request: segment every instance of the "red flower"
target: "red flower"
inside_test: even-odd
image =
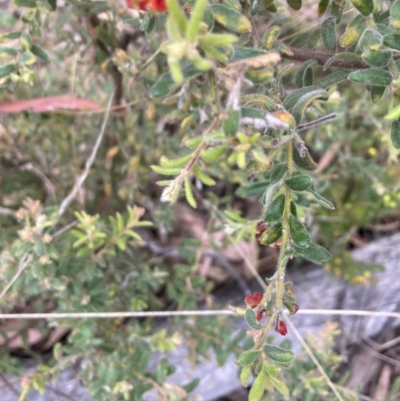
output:
[[[266,230],[267,226],[263,221],[260,221],[257,225],[255,231],[255,238],[258,239],[259,239],[263,232]]]
[[[167,11],[167,6],[165,0],[126,0],[126,5],[130,8],[137,9],[148,12],[150,11],[154,11],[159,12]]]
[[[276,329],[275,330],[282,335],[286,335],[287,333],[287,327],[285,323],[281,320],[278,325]]]
[[[262,298],[263,297],[261,293],[253,293],[245,298],[245,304],[249,307],[253,309],[257,307],[259,304]]]

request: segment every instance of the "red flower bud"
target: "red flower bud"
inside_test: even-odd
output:
[[[287,327],[285,323],[281,320],[278,325],[276,329],[275,330],[282,335],[286,335],[287,333]]]
[[[255,238],[258,239],[265,230],[266,230],[267,226],[263,221],[260,221],[257,225],[255,231]]]
[[[261,293],[253,293],[245,298],[245,304],[249,307],[253,309],[257,307],[259,304],[262,298],[263,297]]]
[[[262,318],[265,311],[264,309],[262,310],[258,312],[257,311],[256,317],[257,321],[260,321]]]

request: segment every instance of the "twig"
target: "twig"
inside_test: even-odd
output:
[[[19,266],[17,271],[13,277],[0,294],[0,299],[4,296],[9,289],[18,278],[23,271],[31,261],[32,261],[33,257],[32,255],[24,254],[20,260]]]
[[[18,397],[20,396],[19,392],[18,391],[12,383],[1,373],[0,374],[0,378],[8,389],[15,395]]]
[[[333,392],[338,400],[340,401],[344,401],[337,389],[333,383],[330,379],[321,365],[308,345],[304,340],[290,319],[287,319],[286,321],[289,327],[293,332],[300,343],[305,350],[308,355],[312,360],[321,374],[324,378],[326,382]]]
[[[0,215],[9,215],[13,216],[15,215],[15,211],[11,209],[2,207],[0,207]]]
[[[237,316],[235,313],[229,310],[188,310],[186,311],[139,311],[117,312],[77,312],[35,313],[20,313],[0,314],[0,319],[43,319],[47,318],[52,319],[62,319],[69,318],[73,319],[86,318],[117,318],[121,317],[134,318],[157,317],[188,316],[209,316],[228,315]],[[380,312],[353,310],[323,310],[301,309],[295,314],[314,315],[327,315],[331,316],[338,315],[372,317],[370,316],[389,317],[400,319],[400,313],[390,312]]]
[[[74,186],[69,194],[62,202],[60,206],[55,224],[59,219],[65,212],[75,197],[82,186],[87,177],[96,157],[98,150],[104,136],[105,130],[108,120],[110,112],[113,96],[110,96],[108,103],[106,112],[101,129],[97,138],[91,154],[85,163],[85,167],[84,171],[77,179]]]

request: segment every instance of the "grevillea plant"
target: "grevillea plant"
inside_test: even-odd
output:
[[[166,0],[168,15],[165,23],[168,39],[160,48],[166,57],[170,70],[156,82],[149,93],[155,98],[175,97],[178,107],[197,107],[198,136],[186,140],[186,146],[193,150],[185,156],[174,160],[162,157],[158,166],[151,166],[156,173],[175,177],[157,183],[165,187],[160,198],[164,202],[176,202],[183,190],[189,204],[196,208],[197,202],[192,190],[193,178],[210,187],[217,182],[207,174],[208,166],[221,158],[247,172],[250,183],[240,190],[249,195],[260,194],[264,212],[255,234],[262,245],[274,245],[280,248],[276,272],[269,280],[265,294],[255,293],[245,299],[247,309],[233,308],[238,313],[244,315],[251,329],[248,334],[254,341],[254,349],[243,352],[237,359],[243,385],[247,385],[252,374],[254,381],[249,396],[250,401],[260,400],[266,390],[276,389],[285,396],[289,389],[277,377],[282,368],[289,368],[295,356],[291,352],[265,342],[271,328],[284,336],[287,332],[283,310],[295,313],[298,308],[290,283],[285,282],[285,271],[288,261],[294,257],[301,257],[319,264],[330,260],[330,252],[312,241],[309,231],[303,222],[304,206],[316,203],[329,210],[334,209],[334,205],[318,193],[311,174],[317,167],[302,136],[305,130],[336,118],[336,114],[324,114],[323,102],[329,99],[331,88],[346,80],[364,84],[371,94],[371,102],[377,102],[388,88],[391,104],[387,118],[393,122],[391,134],[393,145],[400,149],[400,87],[398,55],[400,48],[400,1],[372,0],[320,0],[316,12],[323,21],[316,27],[289,36],[288,19],[275,17],[277,11],[287,11],[285,5],[274,0],[246,1],[227,0],[221,3],[199,0],[182,5],[176,0]],[[210,104],[200,104],[198,90],[211,92]],[[300,11],[303,0],[287,0],[290,9]],[[299,61],[303,63],[285,63],[285,59]],[[284,38],[288,36],[293,39],[289,42]],[[318,117],[310,120],[312,113]]]

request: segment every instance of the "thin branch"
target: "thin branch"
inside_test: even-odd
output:
[[[0,319],[43,319],[47,318],[56,319],[62,319],[69,318],[73,319],[88,318],[117,318],[121,317],[132,318],[163,317],[161,318],[176,316],[219,316],[226,315],[239,316],[230,310],[188,310],[186,311],[145,311],[111,312],[79,312],[39,313],[20,313],[0,314]],[[337,315],[370,317],[372,316],[400,318],[400,313],[390,312],[380,312],[353,310],[323,310],[301,309],[296,314],[313,315],[327,315],[332,316]]]
[[[292,55],[282,54],[282,57],[290,60],[304,62],[304,61],[313,60],[317,61],[318,64],[323,65],[335,54],[333,54],[316,51],[301,49],[290,48]],[[333,62],[330,67],[336,67],[344,69],[362,69],[371,68],[368,64],[362,61],[345,59],[338,59]]]
[[[2,298],[24,270],[32,260],[33,256],[32,255],[24,254],[20,260],[19,266],[17,271],[13,277],[0,294],[0,299]]]
[[[304,340],[292,322],[288,319],[286,321],[289,327],[293,332],[300,343],[305,350],[308,355],[312,360],[321,374],[324,378],[326,382],[333,392],[338,400],[340,401],[344,401],[337,389],[331,380],[326,373],[324,369],[321,365],[308,345]]]
[[[77,179],[74,186],[69,194],[62,202],[59,209],[57,217],[57,221],[65,212],[79,191],[87,177],[96,157],[98,150],[104,136],[105,130],[108,120],[113,97],[113,94],[109,99],[106,112],[101,129],[95,143],[90,156],[86,162],[84,171]]]

